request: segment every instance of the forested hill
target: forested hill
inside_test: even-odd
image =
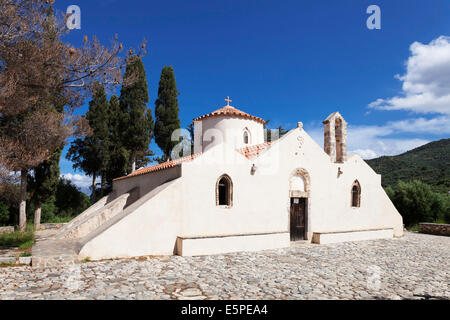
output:
[[[450,139],[443,139],[441,140],[432,142],[402,154],[395,156],[386,156],[366,161],[376,172],[382,175],[382,184],[384,187],[396,184],[398,180],[409,181],[416,179],[433,186],[436,191],[447,193],[450,188]]]

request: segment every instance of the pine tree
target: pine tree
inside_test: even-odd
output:
[[[124,84],[122,87],[119,99],[122,119],[121,118],[122,142],[123,145],[130,153],[131,172],[135,171],[139,154],[141,158],[152,152],[149,149],[149,145],[153,136],[154,123],[151,111],[146,104],[149,100],[145,69],[140,56],[133,55],[127,58],[127,67],[124,76]]]
[[[158,97],[155,103],[155,114],[156,118],[155,127],[155,141],[163,152],[163,159],[167,160],[171,158],[171,152],[175,145],[179,143],[178,141],[172,141],[172,134],[175,130],[180,128],[179,112],[178,101],[177,97],[179,93],[176,86],[176,82],[173,68],[170,66],[164,66],[161,73],[158,91]]]
[[[51,157],[53,153],[71,134],[77,125],[76,121],[64,121],[65,115],[71,116],[71,111],[78,107],[85,93],[91,90],[94,84],[99,81],[110,86],[117,81],[120,73],[122,59],[118,55],[122,48],[116,38],[110,47],[103,47],[96,38],[91,41],[86,38],[82,45],[78,48],[62,41],[67,34],[67,29],[64,19],[54,19],[61,14],[53,12],[53,1],[33,1],[25,0],[7,1],[1,0],[0,21],[8,27],[0,32],[0,103],[1,107],[0,118],[0,174],[8,174],[12,171],[20,172],[19,230],[23,231],[26,226],[26,207],[28,171]],[[66,100],[64,113],[54,112],[49,101],[55,90],[61,91]]]

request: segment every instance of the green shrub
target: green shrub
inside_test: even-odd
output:
[[[71,181],[62,178],[59,182],[55,196],[55,204],[58,209],[58,213],[57,216],[62,217],[73,217],[78,215],[90,206],[91,204],[89,197],[85,194],[78,190],[78,189]]]
[[[437,222],[450,224],[450,195],[448,194],[437,194],[438,200],[441,203],[442,209],[439,215],[438,216]]]
[[[32,246],[34,242],[34,240],[29,240],[25,242],[20,245],[19,248],[20,250],[24,250],[32,247]]]
[[[9,267],[14,266],[14,263],[8,263],[2,262],[4,263],[0,263],[0,267]]]
[[[60,179],[54,196],[49,197],[46,201],[41,204],[41,223],[63,223],[71,220],[89,207],[90,207],[91,203],[88,196],[78,190],[76,186],[71,181],[64,179]],[[35,205],[34,201],[27,201],[27,216],[29,221],[34,221],[34,209]]]
[[[417,224],[414,225],[407,228],[407,230],[411,232],[418,232],[419,230],[419,225]]]
[[[7,206],[9,211],[7,220],[3,222],[3,225],[14,225],[18,223],[18,216],[19,208],[20,192],[19,185],[14,183],[0,183],[0,202]],[[3,217],[6,218],[5,213],[3,210]]]
[[[0,247],[21,247],[21,249],[25,249],[31,247],[34,241],[34,233],[32,229],[28,227],[28,230],[24,232],[17,231],[10,233],[6,233],[0,234]]]
[[[42,204],[41,219],[41,223],[47,223],[51,221],[56,217],[58,213],[58,209],[55,205],[53,201],[50,201]]]
[[[395,187],[390,187],[386,188],[386,192],[399,212],[403,216],[403,221],[406,227],[410,227],[421,222],[435,222],[441,219],[448,220],[448,195],[443,195],[433,192],[431,186],[428,185],[419,181],[405,182],[400,181]]]

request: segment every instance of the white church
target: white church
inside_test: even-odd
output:
[[[76,242],[79,260],[88,257],[93,260],[154,255],[204,255],[244,251],[253,251],[289,247],[293,241],[322,244],[350,241],[400,237],[404,234],[402,218],[382,188],[381,179],[358,155],[346,155],[346,122],[337,111],[324,120],[324,149],[317,145],[304,129],[301,122],[281,138],[265,143],[264,120],[231,107],[229,97],[225,107],[194,119],[194,154],[156,165],[139,169],[128,175],[114,180],[112,193],[100,200],[61,229],[54,239],[71,239]]]

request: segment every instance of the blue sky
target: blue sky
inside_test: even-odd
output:
[[[143,38],[148,40],[148,53],[144,58],[151,101],[148,105],[153,112],[161,69],[165,64],[174,67],[179,92],[180,119],[184,128],[196,117],[222,107],[227,95],[233,100],[232,105],[244,111],[271,121],[271,125],[293,128],[298,121],[303,121],[306,129],[318,143],[322,143],[322,120],[335,111],[340,111],[349,124],[349,151],[358,153],[365,158],[400,153],[432,140],[448,138],[450,131],[450,30],[450,0],[402,0],[377,1],[356,0],[260,1],[239,0],[178,1],[57,0],[55,7],[64,12],[69,5],[76,4],[81,8],[81,30],[73,30],[67,37],[67,41],[78,45],[85,35],[96,36],[105,44],[117,33],[125,48],[138,47]],[[81,172],[74,172],[70,162],[61,158],[61,171],[83,188],[91,181]],[[370,30],[366,27],[367,7],[374,4],[381,8],[381,30]],[[152,143],[152,149],[159,154],[156,144]],[[77,112],[86,113],[86,105]]]

